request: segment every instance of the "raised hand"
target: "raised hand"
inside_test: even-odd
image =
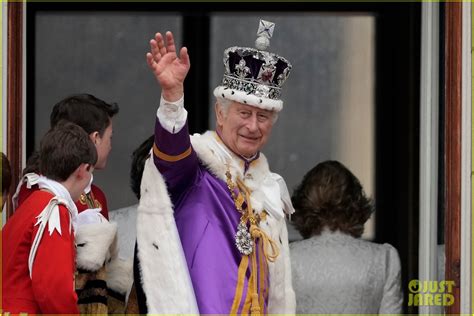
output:
[[[179,58],[176,53],[176,49],[172,32],[166,32],[166,43],[161,33],[156,33],[154,39],[150,40],[150,44],[151,52],[146,53],[147,62],[155,77],[162,88],[162,95],[166,100],[171,102],[176,101],[182,97],[184,93],[183,83],[190,67],[190,62],[186,47],[182,47],[180,51]]]

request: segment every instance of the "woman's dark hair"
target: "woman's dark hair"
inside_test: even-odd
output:
[[[40,146],[40,157],[39,170],[41,174],[53,180],[61,182],[67,180],[72,173],[83,163],[94,166],[97,161],[97,151],[88,134],[79,126],[73,123],[65,121],[60,121],[56,126],[48,131],[42,138]]]
[[[133,152],[132,157],[132,161],[130,173],[130,185],[132,190],[138,199],[140,199],[140,189],[143,172],[146,159],[150,156],[150,151],[154,143],[154,135],[152,135],[147,139]]]
[[[298,186],[292,196],[292,202],[296,211],[294,215],[294,224],[304,238],[308,238],[321,233],[324,227],[326,227],[333,231],[339,230],[355,237],[360,237],[364,229],[364,224],[368,219],[373,211],[373,200],[367,197],[359,181],[344,165],[337,161],[325,161],[317,165],[305,175],[302,182]]]
[[[8,159],[4,153],[3,152],[1,153],[2,157],[1,167],[2,179],[2,194],[7,193],[11,192],[10,191],[12,176],[11,168],[10,163]]]

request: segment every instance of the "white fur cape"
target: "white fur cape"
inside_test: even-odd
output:
[[[78,225],[75,235],[75,240],[77,247],[76,262],[77,268],[84,269],[88,271],[97,271],[106,263],[107,278],[106,281],[109,288],[123,295],[127,294],[131,287],[133,282],[133,264],[131,260],[123,260],[118,257],[117,236],[117,224],[106,221],[105,222],[81,225]]]
[[[166,189],[165,182],[155,166],[152,158],[148,158],[145,164],[141,185],[141,196],[137,212],[137,252],[141,277],[141,284],[145,294],[148,314],[199,314],[193,289],[183,251],[174,219],[171,201]]]
[[[197,304],[173,214],[173,208],[162,177],[154,165],[153,158],[146,160],[141,186],[141,196],[137,216],[137,239],[138,249],[137,254],[140,264],[143,290],[147,301],[148,313],[198,314]],[[293,211],[286,186],[281,177],[270,172],[266,158],[262,155],[250,165],[249,170],[243,175],[243,161],[225,148],[223,144],[219,143],[214,132],[208,132],[202,135],[196,134],[191,139],[193,148],[196,152],[201,162],[215,176],[225,182],[225,174],[228,165],[234,181],[239,176],[251,191],[252,205],[257,213],[265,209],[274,208],[275,212],[269,214],[266,221],[262,224],[262,228],[280,246],[280,255],[275,262],[269,264],[270,281],[268,313],[295,314],[295,297],[291,282],[291,272],[289,256],[288,235],[283,210],[290,215]]]

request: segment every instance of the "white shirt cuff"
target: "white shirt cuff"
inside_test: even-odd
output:
[[[180,99],[174,102],[166,101],[161,95],[160,101],[160,105],[157,111],[157,117],[161,125],[170,133],[175,134],[179,132],[184,126],[186,122],[187,116],[187,112],[184,106],[184,96]]]

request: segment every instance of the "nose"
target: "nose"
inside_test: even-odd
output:
[[[258,122],[256,113],[254,113],[247,119],[247,123],[246,125],[248,129],[250,132],[254,132],[258,131]]]

